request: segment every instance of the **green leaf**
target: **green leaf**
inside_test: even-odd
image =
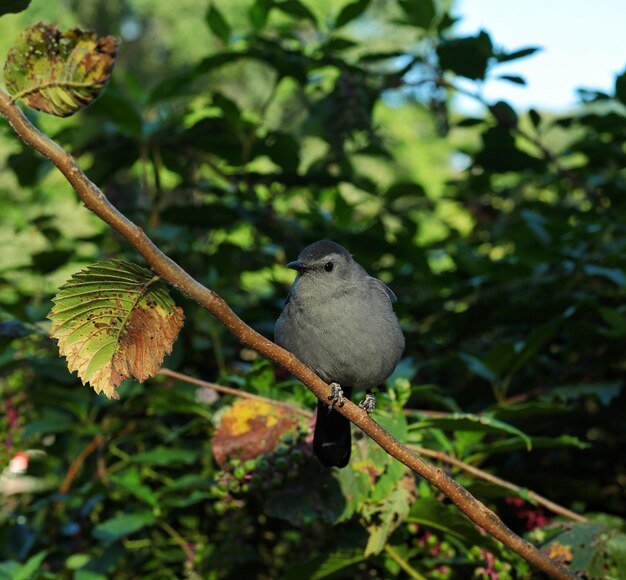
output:
[[[338,15],[335,21],[335,27],[338,28],[342,27],[361,16],[368,8],[371,3],[371,0],[357,0],[344,6]]]
[[[20,35],[8,54],[4,69],[4,77],[7,88],[14,100],[21,99],[31,108],[62,117],[66,117],[87,106],[100,95],[110,77],[120,41],[111,36],[97,38],[96,34],[75,29],[62,32],[54,25],[39,23],[27,29]]]
[[[623,381],[613,381],[611,382],[597,382],[563,385],[550,389],[548,396],[550,398],[568,401],[578,399],[582,397],[595,396],[604,406],[608,406],[620,393],[623,385]]]
[[[621,575],[620,578],[626,578],[626,535],[621,534],[611,537],[606,543],[606,548],[611,559]]]
[[[116,389],[125,378],[134,377],[141,382],[154,375],[159,369],[165,355],[169,353],[183,323],[182,310],[173,303],[166,288],[152,272],[128,262],[113,260],[94,264],[74,275],[53,299],[54,307],[48,316],[52,321],[51,336],[57,339],[60,353],[67,359],[69,371],[77,371],[83,384],[89,382],[97,393],[103,392],[109,397],[118,398]]]
[[[131,469],[127,469],[120,473],[110,476],[111,483],[125,489],[141,501],[145,502],[155,508],[158,504],[158,499],[150,487],[142,484],[139,473],[133,468]]]
[[[437,47],[437,54],[439,58],[439,62],[442,69],[451,71],[458,75],[477,80],[485,78],[486,73],[489,61],[493,56],[493,46],[490,37],[485,31],[481,31],[478,35],[474,36],[451,39],[443,42]]]
[[[31,0],[0,0],[0,16],[10,13],[18,13],[23,11],[27,9],[30,4]]]
[[[231,28],[224,16],[218,8],[211,4],[206,15],[206,21],[211,31],[225,43],[228,43],[232,32]]]
[[[383,550],[391,534],[406,518],[410,509],[414,498],[407,486],[400,482],[395,489],[380,502],[363,508],[363,515],[368,523],[366,526],[370,535],[365,550],[365,557],[379,553]]]
[[[35,554],[31,557],[15,571],[11,577],[11,580],[30,580],[33,578],[38,576],[37,572],[39,572],[44,560],[48,554],[47,550]]]
[[[309,20],[316,24],[317,24],[317,17],[303,4],[296,0],[286,0],[284,1],[275,3],[274,8],[294,18],[299,19]]]
[[[146,464],[158,466],[167,466],[175,464],[180,464],[191,465],[196,462],[199,456],[199,450],[193,450],[181,448],[170,448],[159,446],[151,450],[136,454],[131,457],[130,461],[134,463]]]
[[[335,550],[330,553],[309,559],[304,564],[300,564],[289,568],[283,578],[283,580],[301,580],[305,578],[312,580],[320,580],[330,577],[343,570],[349,567],[359,563],[366,559],[362,548],[346,548]]]
[[[511,425],[490,417],[483,415],[464,414],[460,413],[456,413],[438,417],[427,417],[410,426],[411,429],[416,430],[429,429],[433,428],[448,431],[473,431],[487,433],[507,433],[517,436],[525,442],[527,450],[531,451],[532,447],[531,438],[520,430]]]
[[[459,356],[467,365],[471,372],[483,378],[493,384],[497,379],[495,373],[482,361],[476,357],[468,353],[460,352]]]
[[[616,77],[615,84],[615,98],[622,103],[626,105],[626,71],[620,75]]]
[[[591,264],[585,266],[584,269],[585,273],[590,276],[596,276],[605,278],[619,286],[626,287],[626,275],[623,270],[616,268],[607,268]]]
[[[498,52],[494,55],[497,62],[502,63],[520,59],[531,55],[541,50],[541,47],[529,47],[509,53],[503,52]]]
[[[257,31],[263,28],[267,22],[270,11],[274,4],[274,0],[256,0],[249,9],[249,17],[252,24]]]
[[[541,122],[541,117],[540,115],[535,109],[531,108],[528,112],[531,121],[534,127],[537,128],[540,126]]]
[[[501,80],[505,80],[510,82],[514,84],[525,86],[526,85],[526,81],[523,77],[516,75],[501,75],[497,77],[497,78]]]
[[[436,10],[434,2],[431,0],[400,0],[399,3],[405,14],[407,20],[411,25],[428,30],[436,15]]]
[[[111,543],[123,537],[127,536],[140,530],[147,526],[153,525],[155,521],[154,515],[150,512],[141,512],[114,517],[99,524],[93,530],[93,536],[97,539],[105,543]]]
[[[447,534],[469,546],[474,545],[482,545],[484,540],[476,528],[456,507],[444,504],[434,497],[424,497],[417,500],[411,508],[408,521],[412,522],[433,530]]]

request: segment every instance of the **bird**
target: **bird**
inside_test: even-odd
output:
[[[296,270],[297,274],[275,326],[274,337],[277,344],[293,354],[331,386],[331,395],[326,403],[318,399],[312,450],[324,466],[343,468],[350,462],[351,438],[350,422],[334,408],[343,405],[354,389],[364,390],[368,393],[359,406],[369,413],[375,409],[375,398],[370,390],[383,384],[394,370],[404,351],[405,340],[392,304],[398,300],[392,290],[380,280],[369,275],[363,267],[357,263],[347,249],[332,240],[320,240],[306,247],[300,252],[298,259],[287,264],[288,268]]]

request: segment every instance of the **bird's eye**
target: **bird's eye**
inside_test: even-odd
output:
[[[324,268],[327,272],[331,272],[333,269],[334,265],[332,261],[330,261],[325,264]]]

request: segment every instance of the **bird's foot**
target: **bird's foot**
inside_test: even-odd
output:
[[[345,397],[340,385],[334,382],[330,383],[331,395],[327,398],[330,402],[329,409],[331,409],[336,406],[343,407],[346,401],[346,397]]]
[[[376,401],[375,396],[372,392],[367,392],[364,400],[360,402],[358,406],[362,409],[369,415],[374,411],[376,406]]]

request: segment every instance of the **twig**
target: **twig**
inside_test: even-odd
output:
[[[34,127],[5,91],[0,90],[0,112],[9,122],[22,141],[31,146],[53,162],[70,183],[88,209],[97,215],[135,247],[155,273],[213,314],[238,340],[284,368],[302,382],[321,400],[327,400],[331,393],[329,385],[293,355],[256,332],[238,317],[218,294],[203,286],[160,250],[147,236],[145,232],[115,208],[96,185],[86,176],[69,153]],[[442,492],[475,523],[523,558],[554,578],[574,578],[573,574],[513,532],[488,508],[439,468],[425,461],[388,433],[364,411],[350,401],[338,411],[379,444],[386,452],[423,477]]]
[[[386,544],[384,549],[388,554],[400,567],[409,577],[415,580],[426,580],[426,577],[422,575],[409,564],[405,559],[400,556],[397,551],[388,544]]]
[[[601,201],[601,194],[596,190],[589,187],[584,183],[571,171],[563,166],[558,156],[547,147],[538,137],[534,136],[519,128],[519,126],[511,124],[510,120],[500,113],[496,107],[492,106],[478,93],[457,86],[442,78],[432,80],[436,85],[453,90],[479,103],[487,108],[492,114],[498,122],[508,127],[515,134],[529,143],[539,150],[545,161],[553,164],[555,173],[567,181],[573,186],[585,192],[588,197],[596,201]]]
[[[219,392],[236,396],[242,398],[261,401],[270,403],[275,406],[281,407],[290,412],[299,414],[307,418],[311,418],[312,414],[310,412],[287,403],[277,401],[269,398],[228,387],[205,381],[165,368],[161,368],[157,374],[168,376],[176,379],[182,381]]]
[[[105,437],[101,435],[97,435],[79,454],[74,460],[70,466],[62,483],[59,489],[59,494],[66,494],[69,490],[74,479],[79,469],[90,454],[92,453],[105,442]]]
[[[170,525],[164,521],[159,522],[159,526],[178,543],[184,552],[191,567],[193,571],[193,569],[196,557],[194,552],[189,543]]]
[[[513,483],[488,473],[478,468],[453,457],[443,452],[430,449],[415,445],[408,445],[409,448],[421,454],[458,467],[470,474],[476,477],[519,493],[524,491],[524,488]],[[543,506],[552,512],[578,522],[586,522],[588,519],[530,490],[526,490],[526,495],[538,504]]]

